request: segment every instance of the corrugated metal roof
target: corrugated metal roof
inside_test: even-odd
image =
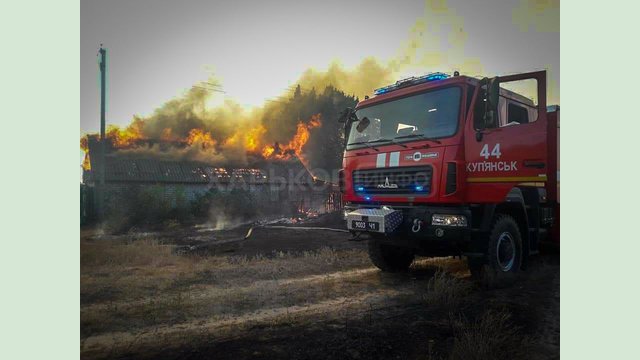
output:
[[[148,159],[140,159],[122,158],[106,157],[106,166],[105,181],[126,181],[165,182],[206,183],[210,181],[206,167],[196,163],[186,162],[163,161]]]
[[[133,182],[203,184],[214,182],[225,182],[240,181],[250,183],[266,183],[279,177],[278,181],[288,183],[311,183],[314,179],[299,160],[294,157],[288,160],[279,160],[273,161],[263,160],[249,168],[229,167],[225,168],[197,162],[187,161],[174,161],[114,156],[110,154],[105,157],[106,166],[105,181],[110,182]],[[92,170],[84,172],[84,183],[97,181],[95,170],[98,169],[98,156],[90,157]]]

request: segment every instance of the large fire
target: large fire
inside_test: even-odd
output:
[[[130,147],[135,145],[137,141],[144,140],[143,129],[144,123],[143,119],[135,118],[129,126],[123,129],[113,125],[108,127],[106,132],[106,136],[110,141],[114,148],[123,148]]]
[[[210,132],[206,132],[200,129],[191,129],[185,141],[188,146],[200,146],[204,149],[212,148],[215,146],[216,142],[212,137]]]
[[[271,158],[286,159],[290,157],[292,153],[296,155],[306,164],[302,151],[310,136],[310,130],[321,126],[320,113],[312,116],[308,124],[301,122],[297,123],[297,129],[296,133],[289,143],[284,145],[280,144],[268,145],[264,146],[262,150],[262,156],[266,158]]]
[[[239,131],[232,136],[228,138],[224,141],[224,146],[238,146],[239,144],[243,144],[245,149],[249,152],[255,152],[262,143],[262,140],[267,130],[264,126],[260,124],[244,133]]]
[[[151,143],[163,143],[182,148],[195,147],[210,154],[213,161],[215,154],[224,153],[226,149],[241,149],[248,154],[262,157],[266,159],[286,160],[296,155],[308,167],[303,151],[311,135],[310,130],[320,127],[322,123],[320,113],[311,117],[308,122],[299,121],[296,128],[296,132],[291,139],[277,139],[273,142],[266,138],[267,129],[264,125],[259,124],[248,129],[239,127],[236,131],[219,142],[211,132],[201,128],[192,128],[185,137],[177,136],[173,128],[164,128],[159,136],[155,139],[145,135],[144,128],[144,120],[136,117],[131,124],[125,128],[114,126],[109,126],[106,133],[107,143],[110,147],[117,150],[134,149],[146,146]],[[97,137],[97,135],[89,135],[81,137],[81,148],[85,153],[85,158],[82,165],[85,170],[90,170],[89,147],[89,137]],[[276,141],[285,140],[281,143]]]

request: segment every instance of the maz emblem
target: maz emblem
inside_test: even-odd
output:
[[[385,181],[384,184],[379,184],[378,183],[377,188],[381,188],[396,189],[398,188],[398,185],[396,184],[390,184],[388,177],[385,177]]]

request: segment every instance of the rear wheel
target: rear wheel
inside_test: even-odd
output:
[[[382,243],[380,240],[373,238],[368,241],[368,250],[369,256],[374,265],[384,272],[402,272],[407,271],[414,259],[414,250],[407,248],[399,247]]]
[[[498,287],[510,285],[516,280],[516,273],[520,270],[522,262],[522,240],[518,225],[514,218],[508,215],[500,214],[496,217],[490,232],[485,262],[478,259],[467,259],[472,276],[480,280],[490,287]]]

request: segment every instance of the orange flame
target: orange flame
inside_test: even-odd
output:
[[[127,127],[123,129],[115,125],[108,125],[106,133],[106,137],[111,143],[114,147],[119,148],[124,148],[129,147],[136,143],[137,141],[145,139],[143,132],[144,121],[136,117],[131,124]]]
[[[264,138],[268,131],[264,125],[260,124],[249,129],[239,129],[222,141],[219,147],[224,151],[224,147],[241,146],[249,153],[260,155],[265,158],[286,160],[295,155],[307,166],[303,153],[303,149],[310,138],[310,130],[321,126],[321,114],[315,114],[307,123],[300,121],[297,125],[295,134],[287,143],[270,145],[264,145],[271,141]],[[146,137],[144,131],[144,120],[136,117],[131,124],[125,128],[121,128],[115,125],[110,125],[107,129],[106,138],[111,147],[118,149],[134,148],[144,144],[147,140],[155,140]],[[204,149],[217,148],[218,143],[213,137],[211,132],[198,128],[191,129],[185,137],[175,134],[173,128],[164,128],[157,140],[180,143],[186,146],[198,146]],[[91,170],[88,145],[89,139],[99,137],[95,133],[81,137],[80,146],[85,153],[82,167],[86,170]]]
[[[91,170],[91,166],[89,154],[87,153],[86,152],[83,160],[82,167],[85,170]]]
[[[211,148],[215,146],[216,142],[212,137],[210,132],[206,132],[200,129],[193,128],[189,133],[186,139],[186,143],[190,146],[195,144],[200,146],[204,149]]]
[[[144,120],[135,117],[130,125],[123,129],[116,125],[109,125],[106,130],[106,140],[115,148],[125,148],[134,146],[138,142],[145,139],[143,134]],[[85,155],[82,166],[86,171],[91,169],[88,145],[89,137],[94,137],[96,138],[100,135],[94,134],[89,134],[82,137],[80,143],[81,150],[85,151]]]
[[[289,159],[292,153],[296,155],[306,166],[307,162],[303,155],[303,149],[310,137],[310,130],[321,126],[320,113],[312,116],[308,124],[301,122],[297,123],[297,132],[287,145],[278,145],[278,150],[274,144],[274,146],[268,145],[263,148],[262,153],[263,157],[267,158],[274,157],[280,159]]]
[[[173,136],[173,132],[171,128],[167,128],[163,129],[160,139],[163,141],[171,141],[175,140],[175,137]]]
[[[266,132],[266,128],[262,125],[250,130],[247,134],[245,140],[245,148],[249,151],[254,152],[262,141],[262,138]]]
[[[265,158],[267,158],[271,156],[275,151],[275,147],[273,146],[268,145],[264,147],[262,151],[262,156]]]
[[[83,170],[90,170],[91,168],[89,155],[88,150],[88,135],[84,136],[80,139],[80,149],[85,153],[82,165]]]
[[[244,144],[244,149],[249,152],[255,152],[258,148],[263,142],[263,137],[267,130],[262,124],[245,132],[241,131],[238,131],[224,141],[224,146],[234,146],[240,143]]]

